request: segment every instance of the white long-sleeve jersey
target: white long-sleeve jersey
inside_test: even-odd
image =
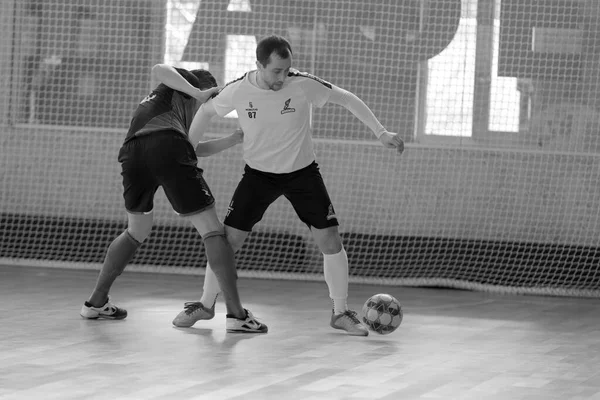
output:
[[[251,168],[265,172],[278,173],[289,173],[310,165],[315,159],[310,122],[310,105],[321,107],[326,104],[331,94],[333,85],[317,77],[291,69],[281,89],[277,91],[261,89],[256,85],[256,71],[250,71],[240,78],[226,85],[218,95],[212,99],[217,114],[223,117],[233,110],[237,111],[240,126],[244,132],[243,153],[244,160]]]

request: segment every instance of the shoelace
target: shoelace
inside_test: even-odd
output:
[[[109,303],[108,303],[104,306],[103,311],[107,311],[111,313],[109,314],[113,314],[117,312],[117,307]]]
[[[356,324],[360,324],[360,322],[358,318],[357,317],[357,312],[355,311],[347,310],[341,315],[347,316],[352,322]]]
[[[246,313],[246,319],[258,321],[259,319],[254,316],[249,310],[245,309]]]
[[[190,315],[195,312],[199,309],[203,307],[203,304],[200,302],[188,302],[184,303],[184,308],[186,315]]]
[[[249,310],[245,309],[246,313],[246,317],[245,322],[248,323],[248,322],[256,325],[256,327],[258,327],[262,325],[258,318],[255,317]]]

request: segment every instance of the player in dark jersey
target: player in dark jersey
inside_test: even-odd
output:
[[[174,210],[193,224],[203,239],[207,257],[223,289],[227,310],[227,332],[267,333],[267,326],[257,321],[249,311],[243,308],[238,294],[234,252],[225,237],[224,227],[217,217],[214,205],[215,200],[203,176],[203,170],[197,166],[197,157],[188,137],[189,129],[194,115],[201,105],[218,90],[216,80],[207,70],[190,71],[160,64],[152,68],[153,76],[161,82],[148,96],[141,101],[134,113],[124,142],[119,152],[118,160],[121,164],[124,190],[123,195],[128,218],[128,227],[109,246],[93,292],[80,311],[81,317],[89,319],[124,319],[127,315],[127,311],[111,303],[109,297],[109,291],[116,278],[120,275],[151,231],[153,223],[153,201],[156,190],[161,185]],[[241,131],[222,139],[229,147],[241,141]],[[192,309],[194,305],[190,304],[185,307]]]

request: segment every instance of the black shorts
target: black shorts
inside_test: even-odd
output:
[[[337,217],[316,162],[300,170],[289,173],[279,174],[262,172],[246,166],[243,176],[236,189],[226,214],[224,224],[240,230],[250,232],[255,224],[260,221],[269,205],[282,195],[289,200],[300,219],[310,227],[321,229],[338,225]]]
[[[121,164],[124,190],[123,194],[126,210],[132,213],[146,213],[152,211],[154,196],[159,186],[163,187],[164,192],[175,212],[182,215],[189,215],[197,213],[214,206],[215,199],[203,177],[203,170],[197,166],[197,157],[193,147],[187,138],[180,133],[173,131],[168,130],[146,134],[135,138],[123,144],[119,152],[118,160]]]

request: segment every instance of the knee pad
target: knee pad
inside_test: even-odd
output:
[[[143,243],[148,237],[152,229],[153,222],[152,219],[147,219],[130,218],[129,221],[127,231],[130,236],[139,243]]]
[[[226,235],[224,230],[217,230],[219,231],[214,231],[208,232],[203,235],[202,234],[202,239],[205,240],[212,237],[221,236],[226,239]]]

